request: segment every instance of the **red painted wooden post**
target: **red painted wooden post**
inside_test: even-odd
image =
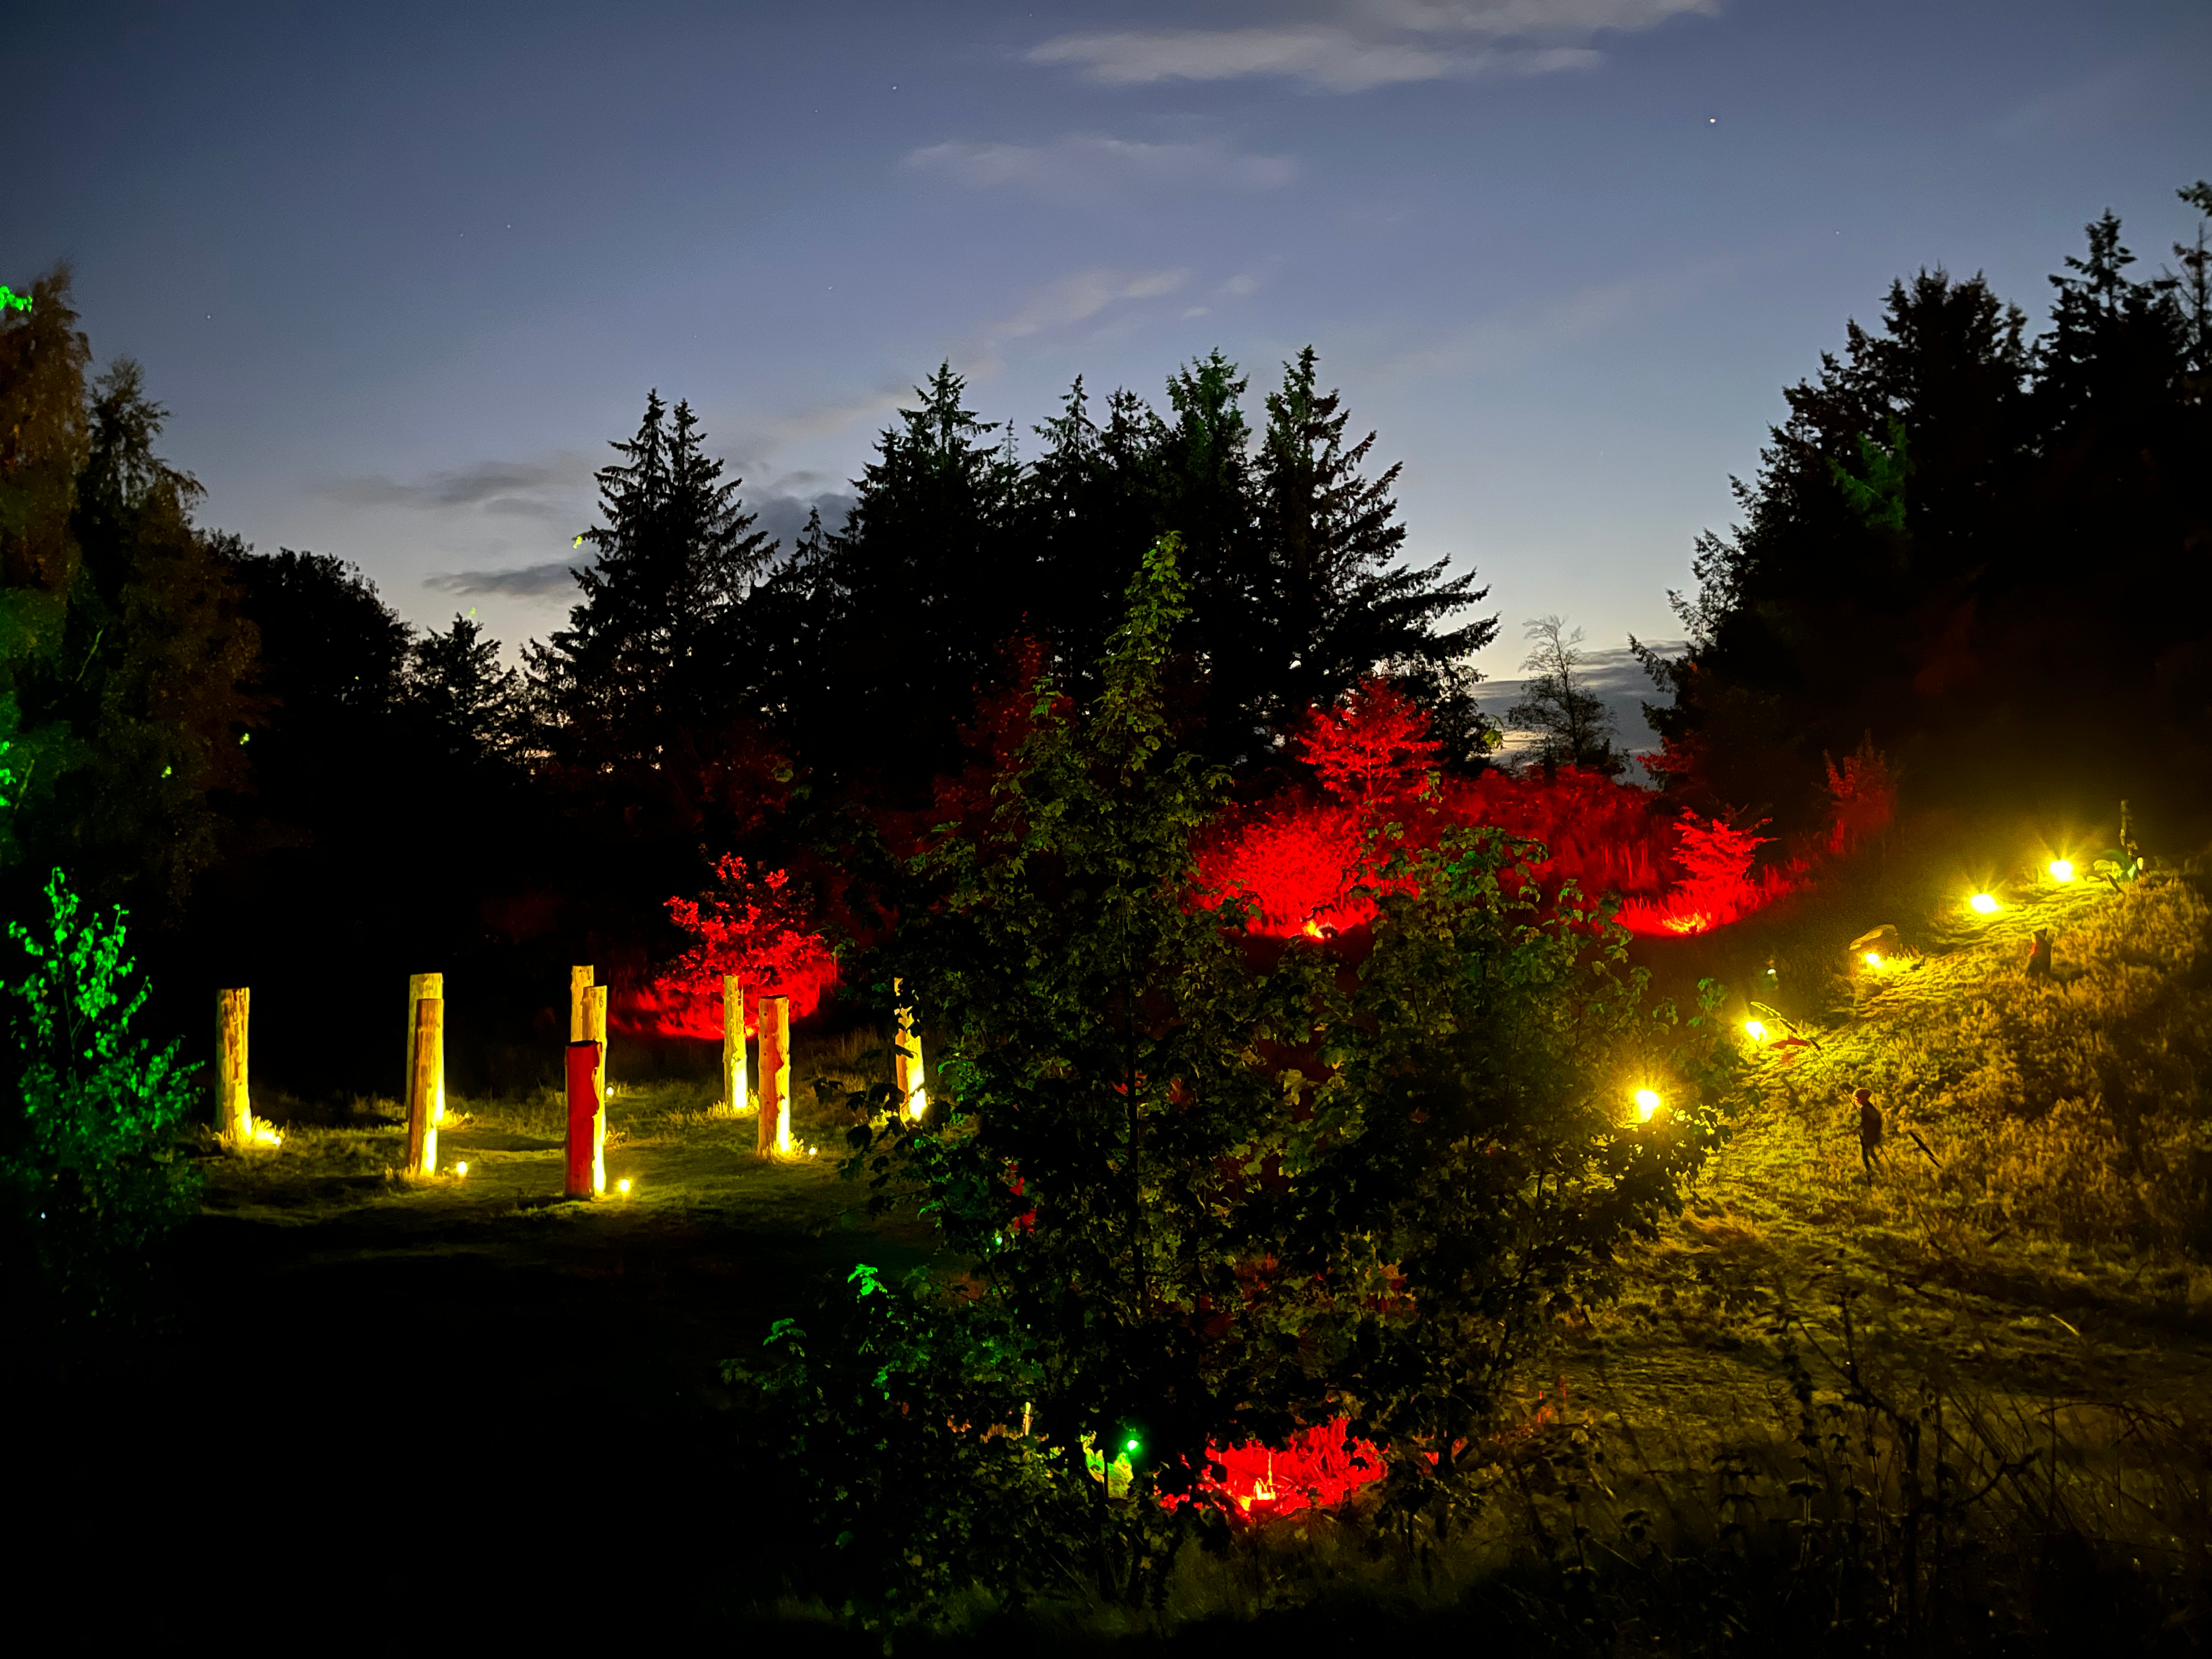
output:
[[[572,1198],[594,1196],[601,1109],[599,1082],[600,1044],[594,1040],[571,1042],[567,1048],[567,1112],[565,1194]]]

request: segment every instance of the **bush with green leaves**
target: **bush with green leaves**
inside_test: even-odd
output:
[[[90,915],[58,869],[44,888],[50,915],[40,930],[11,923],[9,935],[28,959],[26,976],[10,986],[20,1108],[0,1156],[25,1245],[17,1261],[35,1271],[65,1318],[111,1316],[126,1303],[125,1287],[146,1268],[149,1247],[191,1206],[194,1182],[174,1152],[174,1133],[195,1103],[192,1071],[179,1061],[177,1042],[159,1048],[131,1029],[151,990],[126,955],[125,911]]]
[[[1133,1604],[1161,1593],[1181,1535],[1221,1526],[1207,1484],[1210,1449],[1340,1419],[1384,1449],[1389,1504],[1449,1510],[1519,1365],[1543,1342],[1554,1314],[1606,1291],[1614,1246],[1668,1211],[1717,1133],[1728,1066],[1709,1006],[1682,1025],[1624,963],[1625,934],[1575,896],[1540,892],[1525,845],[1490,830],[1461,833],[1431,852],[1392,854],[1393,826],[1376,823],[1373,930],[1267,950],[1246,931],[1243,899],[1200,890],[1195,848],[1226,801],[1227,782],[1174,727],[1165,696],[1184,589],[1171,538],[1147,556],[1090,708],[1038,682],[1027,738],[994,783],[988,825],[947,826],[918,859],[891,955],[939,1044],[936,1108],[915,1122],[878,1098],[847,1168],[875,1182],[878,1205],[916,1201],[965,1267],[952,1281],[917,1280],[879,1302],[872,1279],[777,1334],[772,1364],[751,1376],[800,1513],[836,1531],[817,1590],[912,1607],[969,1583],[1016,1595],[1070,1583]],[[1670,1112],[1638,1123],[1630,1097],[1662,1070]],[[1092,1448],[1132,1449],[1127,1483],[1107,1475]]]

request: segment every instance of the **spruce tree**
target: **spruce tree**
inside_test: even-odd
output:
[[[596,560],[574,572],[582,593],[567,628],[525,653],[550,721],[546,739],[556,759],[587,775],[620,774],[634,781],[660,772],[671,750],[684,750],[728,715],[727,669],[738,608],[773,556],[775,546],[738,502],[742,480],[722,481],[723,463],[704,453],[704,434],[686,402],[668,410],[654,391],[635,438],[611,445],[625,459],[599,471],[601,522],[578,538],[593,548]]]
[[[1118,389],[1108,398],[1104,424],[1092,421],[1082,379],[1078,375],[1058,414],[1034,428],[1043,446],[1027,471],[1021,507],[1021,539],[1036,562],[1036,599],[1030,620],[1053,648],[1056,666],[1077,696],[1088,696],[1132,574],[1159,528],[1159,452],[1165,428],[1155,413],[1133,393]]]
[[[1249,637],[1260,658],[1248,667],[1255,721],[1282,732],[1310,707],[1325,708],[1377,671],[1396,676],[1431,712],[1455,758],[1472,760],[1488,746],[1488,735],[1469,692],[1477,677],[1467,660],[1497,633],[1495,617],[1447,628],[1449,618],[1486,597],[1471,574],[1448,578],[1449,561],[1416,568],[1398,562],[1406,534],[1394,495],[1399,464],[1370,479],[1362,471],[1376,438],[1373,432],[1347,447],[1343,440],[1348,420],[1339,393],[1317,389],[1316,351],[1309,345],[1285,368],[1283,386],[1266,398],[1269,419],[1254,479],[1257,521],[1250,579],[1254,596]]]
[[[898,410],[900,423],[880,433],[874,458],[854,483],[858,497],[845,526],[808,559],[808,600],[819,608],[819,650],[811,663],[798,654],[775,698],[802,752],[818,772],[845,781],[872,780],[908,793],[957,762],[960,724],[972,707],[976,687],[997,673],[1000,647],[1012,633],[1030,623],[1036,563],[1015,536],[1021,473],[999,423],[981,422],[964,404],[965,381],[945,363],[919,389],[919,406]]]

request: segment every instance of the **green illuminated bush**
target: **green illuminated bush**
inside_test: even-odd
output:
[[[88,915],[58,869],[45,886],[50,919],[40,931],[11,923],[9,935],[29,959],[26,976],[10,986],[20,1113],[9,1125],[3,1165],[24,1249],[16,1253],[18,1271],[33,1267],[65,1317],[112,1316],[126,1303],[126,1286],[144,1272],[149,1245],[188,1209],[194,1188],[172,1147],[174,1133],[194,1103],[191,1073],[179,1060],[177,1043],[159,1048],[131,1029],[150,991],[125,955],[125,912]]]

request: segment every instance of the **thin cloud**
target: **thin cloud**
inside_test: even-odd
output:
[[[1243,153],[1217,141],[1158,143],[1120,139],[1102,133],[1068,134],[1044,144],[947,142],[915,149],[902,160],[907,169],[945,177],[973,189],[1013,189],[1055,201],[1079,202],[1127,191],[1213,187],[1251,191],[1273,188],[1289,182],[1297,169],[1289,158]]]
[[[1450,0],[1356,0],[1319,9],[1310,20],[1231,28],[1105,31],[1065,34],[1043,42],[1025,54],[1030,63],[1075,69],[1093,81],[1109,85],[1141,85],[1176,80],[1219,81],[1260,76],[1283,77],[1331,92],[1354,93],[1384,86],[1497,73],[1533,76],[1586,69],[1602,60],[1591,41],[1602,33],[1644,31],[1679,15],[1716,15],[1719,0],[1504,0],[1453,4]]]
[[[419,483],[405,483],[380,475],[336,480],[321,488],[326,498],[348,505],[435,510],[476,507],[493,511],[537,516],[556,510],[540,498],[547,491],[569,493],[589,481],[591,464],[582,456],[564,455],[544,465],[490,459],[459,471],[434,472]]]
[[[423,586],[466,596],[499,595],[538,599],[565,589],[572,583],[574,569],[589,560],[565,560],[499,571],[469,571],[431,575],[423,580]]]

